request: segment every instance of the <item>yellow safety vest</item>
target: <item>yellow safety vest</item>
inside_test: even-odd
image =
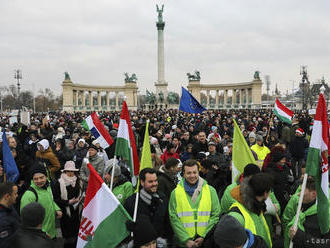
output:
[[[205,234],[207,226],[208,226],[211,213],[211,194],[209,186],[207,184],[202,187],[201,195],[202,195],[197,209],[193,209],[190,204],[187,197],[189,197],[185,191],[183,186],[179,184],[175,190],[176,202],[177,207],[176,208],[177,215],[182,223],[190,238],[194,238],[197,234],[202,237]]]
[[[256,226],[252,218],[248,212],[243,205],[236,201],[236,202],[231,205],[230,209],[237,207],[240,211],[244,218],[245,223],[244,228],[250,230],[253,234],[258,235],[256,232]],[[266,221],[262,212],[261,213],[261,217],[267,233],[267,238],[268,236],[270,246],[272,246],[272,241],[270,233],[267,222]]]

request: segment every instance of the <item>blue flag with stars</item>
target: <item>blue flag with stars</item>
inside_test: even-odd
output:
[[[180,102],[179,110],[190,113],[202,113],[202,112],[207,110],[192,96],[190,92],[183,87],[182,88],[182,94]]]
[[[13,157],[9,146],[8,143],[5,130],[3,130],[2,138],[3,144],[2,142],[3,161],[2,160],[3,166],[7,181],[12,182],[16,182],[19,177],[19,172],[15,161]]]

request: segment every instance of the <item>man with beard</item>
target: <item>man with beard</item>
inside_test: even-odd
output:
[[[168,218],[168,202],[164,194],[158,191],[158,183],[157,174],[155,170],[151,168],[146,168],[141,170],[139,175],[140,185],[138,204],[137,212],[137,216],[146,215],[150,217],[150,220],[154,228],[157,232],[157,237],[168,239],[172,238],[171,237],[171,230]],[[135,202],[137,194],[134,194],[128,198],[123,206],[132,217],[134,213]]]

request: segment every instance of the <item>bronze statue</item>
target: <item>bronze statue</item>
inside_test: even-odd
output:
[[[168,103],[171,104],[178,104],[179,102],[179,94],[175,92],[169,92],[167,98]]]
[[[256,80],[260,80],[260,74],[259,76],[260,72],[259,71],[255,71],[254,76],[255,81]]]
[[[163,18],[162,14],[164,9],[164,5],[162,5],[161,10],[158,5],[159,4],[156,4],[156,8],[158,13],[158,23],[163,23]]]
[[[188,76],[188,80],[191,81],[200,81],[201,77],[200,76],[200,72],[196,70],[195,69],[194,74],[187,73],[186,75]]]
[[[68,72],[63,73],[65,74],[65,80],[67,81],[71,81],[70,76]]]
[[[160,103],[163,103],[164,99],[164,95],[163,92],[159,92],[158,97]]]
[[[137,82],[137,78],[135,73],[133,73],[131,77],[129,75],[126,71],[124,74],[125,78],[125,82]]]
[[[146,94],[146,101],[147,103],[152,105],[155,104],[156,101],[156,97],[154,93],[153,92],[149,92],[147,89]]]

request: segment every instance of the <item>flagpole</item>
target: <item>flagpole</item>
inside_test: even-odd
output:
[[[300,193],[300,199],[299,197],[298,207],[297,209],[295,221],[293,227],[295,229],[297,229],[299,218],[300,213],[301,211],[302,203],[306,186],[308,175],[309,174],[305,173],[304,176],[302,185]],[[290,244],[289,248],[293,248],[293,242],[291,238],[290,240]]]
[[[114,173],[114,168],[116,164],[117,158],[116,154],[114,157],[114,159],[112,165],[111,178],[110,187],[110,191],[112,191],[113,187]]]

